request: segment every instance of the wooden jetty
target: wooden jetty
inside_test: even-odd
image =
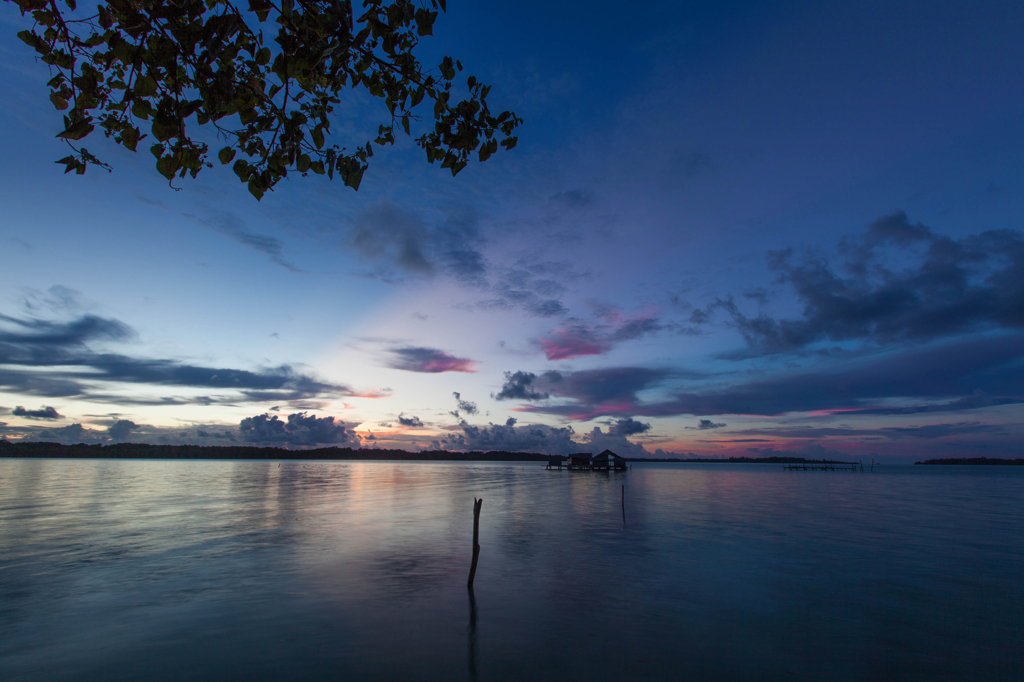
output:
[[[784,470],[796,470],[837,471],[863,472],[864,468],[862,463],[853,463],[829,462],[824,460],[821,462],[812,462],[790,463],[782,465]]]
[[[548,457],[547,469],[560,469],[565,468],[571,471],[628,471],[628,465],[624,458],[609,450],[606,450],[595,456],[590,453],[578,453],[572,454],[567,457],[557,456]]]

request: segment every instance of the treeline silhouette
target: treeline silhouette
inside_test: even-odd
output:
[[[564,460],[566,457],[525,452],[489,451],[453,452],[444,450],[415,452],[393,449],[361,449],[330,447],[315,449],[292,450],[278,447],[171,445],[135,443],[99,444],[78,444],[70,445],[48,442],[15,442],[0,439],[0,457],[153,459],[234,459],[257,460],[371,460],[449,461],[542,462]],[[735,457],[726,459],[676,458],[624,458],[631,462],[730,463],[789,463],[822,462],[827,460],[809,460],[797,457]]]
[[[1024,465],[1024,459],[1011,459],[978,457],[973,458],[954,458],[932,459],[915,462],[914,465]]]
[[[171,445],[133,443],[68,445],[44,442],[18,442],[0,441],[0,456],[12,457],[66,458],[181,459],[309,460],[407,460],[442,461],[547,461],[549,456],[533,453],[496,451],[484,452],[459,452],[437,451],[414,452],[386,449],[358,449],[331,447],[315,449],[293,450],[275,447]]]

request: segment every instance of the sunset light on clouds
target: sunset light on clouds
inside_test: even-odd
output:
[[[428,164],[408,137],[375,152],[358,192],[318,176],[287,178],[257,202],[225,166],[167,186],[144,149],[135,155],[93,134],[88,145],[114,168],[63,175],[59,114],[45,97],[46,70],[8,29],[31,21],[4,7],[1,166],[0,435],[12,441],[119,442],[478,449],[563,453],[607,448],[633,456],[833,455],[905,462],[923,456],[1006,456],[1020,452],[1024,431],[1024,44],[1018,39],[1024,11],[1015,5],[791,3],[769,16],[761,4],[645,5],[629,11],[593,9],[576,31],[571,3],[452,3],[424,45],[432,63],[451,52],[487,84],[496,110],[513,109],[524,119],[517,147],[453,175]],[[334,130],[342,145],[376,130],[369,98],[352,97]]]

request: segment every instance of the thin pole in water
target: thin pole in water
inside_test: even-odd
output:
[[[473,536],[473,546],[472,561],[468,581],[468,588],[472,589],[476,571],[480,549],[479,540],[479,521],[482,504],[482,499],[474,498],[474,513]]]
[[[624,525],[626,522],[625,512],[624,501],[624,483],[622,486],[622,514]]]

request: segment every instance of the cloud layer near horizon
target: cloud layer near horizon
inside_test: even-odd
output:
[[[124,354],[98,351],[91,347],[131,341],[137,336],[132,328],[118,320],[87,314],[65,321],[0,315],[0,323],[6,323],[6,328],[0,328],[0,389],[26,395],[45,397],[71,397],[103,402],[120,402],[126,404],[166,404],[303,400],[317,397],[352,395],[352,390],[347,386],[321,381],[286,364],[257,370],[247,370],[189,364],[178,359],[136,357]],[[199,398],[153,397],[112,393],[108,384],[127,384],[165,391],[168,387],[207,389],[223,393]]]

